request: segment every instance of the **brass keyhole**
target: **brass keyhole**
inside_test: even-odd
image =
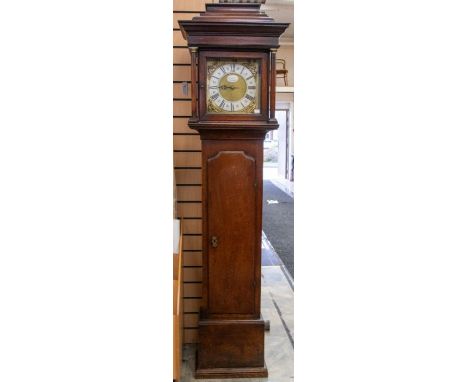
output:
[[[212,247],[216,248],[218,245],[218,238],[216,236],[212,236],[211,241],[211,243]]]

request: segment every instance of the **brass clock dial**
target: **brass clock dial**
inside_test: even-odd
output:
[[[207,109],[208,113],[230,114],[260,114],[260,96],[259,63],[257,60],[208,60],[207,65]]]

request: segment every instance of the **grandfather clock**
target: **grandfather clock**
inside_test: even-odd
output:
[[[202,142],[203,268],[203,296],[199,325],[199,336],[195,377],[200,378],[266,377],[268,373],[264,361],[264,322],[260,314],[263,142],[266,132],[279,127],[275,115],[275,58],[280,36],[289,24],[278,23],[261,11],[259,3],[251,0],[247,3],[220,0],[220,3],[205,5],[207,11],[189,21],[178,22],[191,53],[192,116],[189,120],[189,127],[198,131]]]

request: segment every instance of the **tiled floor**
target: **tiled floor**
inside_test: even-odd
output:
[[[269,378],[253,379],[221,379],[197,380],[193,378],[193,374],[195,359],[195,346],[186,346],[184,350],[184,359],[181,382],[203,381],[220,382],[239,382],[243,381],[248,382],[294,382],[293,360],[294,354],[294,323],[293,319],[294,301],[294,294],[292,280],[288,280],[280,265],[274,265],[272,266],[262,266],[262,315],[264,319],[270,321],[270,331],[265,333],[265,354],[266,362],[269,373]]]

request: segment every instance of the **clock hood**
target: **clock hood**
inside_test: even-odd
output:
[[[221,47],[225,48],[262,49],[279,48],[279,38],[289,25],[289,23],[276,23],[273,18],[266,15],[264,11],[260,10],[260,4],[256,3],[217,3],[215,4],[206,4],[206,11],[195,17],[191,20],[184,20],[179,22],[183,37],[187,40],[189,47],[217,48]]]

